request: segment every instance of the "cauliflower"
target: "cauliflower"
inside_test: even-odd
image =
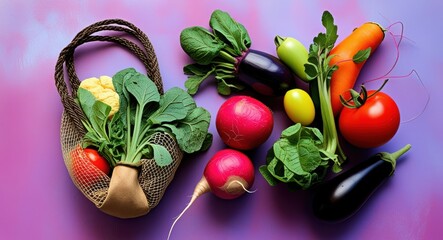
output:
[[[111,110],[108,116],[113,116],[119,109],[119,96],[114,87],[112,82],[112,78],[108,76],[101,76],[98,78],[94,77],[83,80],[80,84],[80,88],[87,90],[94,95],[96,99],[110,106]]]

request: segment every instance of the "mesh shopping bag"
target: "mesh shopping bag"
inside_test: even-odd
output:
[[[76,74],[74,63],[74,53],[77,47],[88,42],[111,42],[126,48],[141,60],[146,69],[147,75],[156,85],[160,94],[164,94],[162,81],[155,52],[146,34],[129,22],[119,19],[107,19],[93,24],[80,31],[73,39],[60,53],[55,69],[55,81],[64,109],[62,116],[60,133],[61,139],[61,147],[65,164],[69,174],[74,184],[97,208],[110,215],[121,218],[129,218],[138,217],[146,214],[159,203],[166,189],[172,180],[182,159],[183,155],[174,137],[167,133],[158,132],[151,136],[149,141],[155,144],[161,145],[167,149],[173,159],[172,163],[166,166],[158,166],[154,159],[142,159],[140,164],[133,166],[121,164],[115,167],[110,177],[91,163],[81,147],[81,143],[86,131],[82,123],[86,116],[76,100],[77,92],[80,82]]]

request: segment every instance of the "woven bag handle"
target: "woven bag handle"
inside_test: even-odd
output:
[[[110,19],[97,22],[85,28],[76,35],[71,42],[60,53],[55,68],[55,83],[66,113],[80,135],[85,135],[85,130],[81,121],[86,119],[84,114],[80,107],[75,100],[80,82],[75,70],[74,61],[74,52],[77,47],[85,43],[97,41],[111,42],[119,44],[125,47],[138,57],[146,68],[147,74],[156,85],[160,93],[163,94],[163,83],[161,77],[157,59],[154,49],[146,34],[144,34],[141,30],[131,23],[120,19]],[[143,49],[133,42],[125,38],[117,36],[101,35],[92,35],[102,31],[114,31],[128,34],[136,38],[141,44]],[[65,68],[67,73],[67,82],[65,78]]]

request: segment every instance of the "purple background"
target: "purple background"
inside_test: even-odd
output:
[[[133,0],[119,1],[39,1],[0,1],[0,151],[2,155],[0,169],[0,239],[165,239],[172,221],[186,205],[208,159],[217,151],[224,148],[215,130],[215,114],[225,98],[216,94],[215,86],[208,84],[195,98],[198,104],[208,109],[213,115],[210,130],[215,136],[213,145],[207,153],[185,158],[161,203],[146,216],[128,220],[117,219],[101,212],[80,193],[71,182],[62,159],[59,135],[62,106],[54,84],[54,67],[59,53],[72,39],[76,33],[91,23],[108,18],[122,18],[134,23],[147,34],[155,47],[166,89],[176,86],[182,87],[186,78],[181,69],[189,60],[180,48],[179,33],[183,28],[195,25],[207,26],[210,14],[215,9],[226,10],[248,29],[255,49],[275,54],[274,35],[294,36],[307,46],[318,32],[323,30],[320,20],[322,11],[329,10],[333,15],[339,28],[340,39],[364,21],[374,21],[386,26],[398,21],[404,24],[404,38],[400,46],[400,59],[391,76],[405,75],[414,69],[419,73],[421,83],[416,75],[393,79],[386,90],[396,99],[402,112],[402,123],[396,136],[387,144],[377,149],[367,150],[346,149],[353,164],[377,151],[393,151],[410,142],[413,148],[399,162],[396,173],[367,203],[360,212],[348,221],[338,224],[325,224],[314,219],[309,208],[310,191],[290,192],[285,186],[269,187],[257,171],[253,194],[231,201],[221,200],[210,194],[202,195],[177,224],[171,239],[317,239],[436,239],[443,234],[441,223],[443,215],[443,163],[441,159],[442,112],[440,104],[443,100],[441,93],[443,70],[441,42],[443,35],[441,29],[443,3],[439,1],[388,1],[384,0],[364,1],[295,1],[291,0],[269,1],[204,0],[182,1],[137,1]],[[91,49],[77,58],[76,67],[80,78],[103,75],[112,75],[117,71],[130,66],[141,69],[141,64],[132,56],[115,46],[107,48]],[[360,81],[382,76],[392,64],[396,50],[388,34],[379,49],[368,62],[361,75]],[[274,109],[276,123],[272,136],[263,146],[249,154],[257,168],[264,162],[265,152],[289,123],[282,109],[281,103],[278,99],[269,105]],[[430,100],[422,114],[428,96]],[[397,26],[392,32],[399,34]]]

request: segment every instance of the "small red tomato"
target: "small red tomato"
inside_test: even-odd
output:
[[[87,187],[100,181],[105,176],[110,174],[110,167],[106,159],[101,156],[96,150],[88,148],[84,149],[77,147],[71,153],[71,168],[74,179],[80,184]]]
[[[110,171],[110,167],[109,164],[106,159],[99,154],[97,150],[89,148],[85,148],[87,149],[84,149],[84,152],[89,159],[91,163],[101,170],[102,171],[107,175],[109,175]]]
[[[398,106],[390,96],[382,92],[378,92],[372,96],[371,96],[376,90],[367,91],[369,98],[367,98],[363,105],[357,108],[352,108],[344,107],[339,116],[339,129],[344,138],[351,144],[357,147],[364,148],[371,148],[381,146],[390,140],[396,133],[399,127],[400,121],[400,114]]]

